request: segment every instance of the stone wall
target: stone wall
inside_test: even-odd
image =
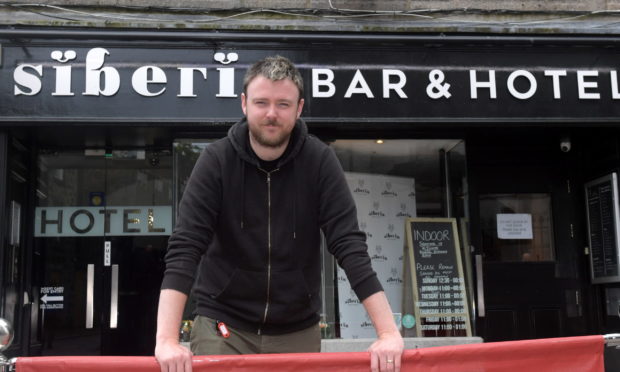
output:
[[[517,34],[617,34],[617,26],[620,21],[620,0],[600,0],[584,1],[572,0],[522,1],[496,0],[443,0],[427,1],[365,0],[355,1],[333,0],[294,0],[273,1],[241,0],[184,0],[162,1],[128,0],[42,0],[35,2],[29,0],[0,1],[0,27],[27,26],[58,27],[86,27],[126,29],[242,30],[273,31],[310,31],[370,33],[452,33]]]
[[[620,1],[592,0],[588,1],[578,0],[523,0],[519,1],[505,0],[437,0],[433,1],[373,0],[359,0],[355,1],[335,0],[304,0],[178,0],[159,1],[139,0],[40,0],[35,2],[28,0],[1,1],[5,4],[31,4],[35,3],[64,6],[84,6],[107,7],[113,6],[138,7],[178,8],[187,9],[236,9],[245,8],[258,9],[262,8],[281,9],[310,9],[327,10],[340,9],[374,11],[407,11],[423,9],[438,9],[442,10],[457,9],[503,10],[520,11],[605,11],[620,9]]]

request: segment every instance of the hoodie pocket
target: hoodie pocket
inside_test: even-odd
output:
[[[221,271],[216,279],[215,269],[207,277],[206,284],[207,294],[221,307],[226,309],[233,315],[238,317],[249,318],[257,322],[265,306],[267,278],[266,272],[254,271],[247,271],[236,268],[232,272],[227,278]]]
[[[280,271],[272,272],[272,277],[270,295],[270,308],[268,318],[268,323],[279,324],[285,324],[303,321],[317,313],[319,309],[319,296],[311,291],[301,270],[295,270],[291,271]]]
[[[259,289],[266,287],[266,273],[264,272],[245,271],[237,268],[233,272],[223,285],[211,287],[210,291],[209,291],[212,298],[220,300],[225,299],[234,299],[239,298],[249,300],[260,298]]]

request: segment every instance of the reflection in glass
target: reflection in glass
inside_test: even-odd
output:
[[[194,141],[190,139],[177,139],[173,145],[173,187],[174,191],[173,210],[173,221],[176,216],[178,207],[184,191],[192,171],[201,153],[211,142],[208,140],[198,140]],[[183,322],[189,322],[193,320],[195,306],[195,300],[191,292],[183,313]]]
[[[404,220],[409,217],[455,217],[463,219],[467,216],[466,199],[467,185],[464,141],[460,140],[387,140],[382,141],[368,140],[336,140],[330,143],[343,167],[356,204],[360,229],[366,233],[368,248],[374,270],[383,286],[398,325],[403,316],[413,314],[413,300],[410,295],[411,288],[402,289],[408,284],[404,277],[403,248],[405,244]],[[374,337],[374,331],[362,306],[355,303],[355,297],[342,270],[337,268],[334,282],[326,282],[327,303],[336,303],[338,314],[327,312],[328,325],[332,322],[338,331],[336,335],[343,338],[361,338]],[[324,267],[336,267],[333,258],[327,254]],[[411,329],[403,330],[406,337]]]
[[[38,160],[37,199],[36,209],[68,211],[79,209],[93,218],[87,229],[76,218],[72,222],[73,231],[64,230],[57,236],[42,236],[35,234],[33,282],[33,317],[37,318],[36,340],[32,342],[41,344],[41,355],[152,355],[155,342],[156,312],[160,285],[163,275],[163,258],[168,237],[162,233],[162,222],[153,211],[170,210],[172,202],[172,164],[170,151],[138,150],[41,151]],[[118,267],[118,312],[112,313],[115,307],[111,305],[112,267]],[[92,273],[93,296],[91,302],[88,296],[89,266]],[[92,327],[87,323],[87,309],[93,308]],[[51,218],[47,228],[56,229],[60,224]],[[110,242],[111,252],[104,254],[104,242]],[[120,226],[100,226],[120,219]],[[63,215],[63,222],[70,221],[71,216]]]

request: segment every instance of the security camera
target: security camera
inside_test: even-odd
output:
[[[560,142],[560,148],[562,152],[569,152],[571,149],[571,143],[570,138],[566,137],[563,137]]]
[[[149,162],[152,167],[156,167],[159,165],[160,161],[159,156],[156,154],[154,154],[149,158]]]

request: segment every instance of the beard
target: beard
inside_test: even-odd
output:
[[[249,125],[249,129],[251,137],[260,145],[265,147],[272,148],[279,148],[287,143],[290,137],[292,130],[288,132],[286,131],[281,131],[278,135],[274,136],[268,136],[261,130],[263,126],[272,125],[282,127],[282,125],[276,122],[268,122],[266,123],[262,123],[258,125]]]

